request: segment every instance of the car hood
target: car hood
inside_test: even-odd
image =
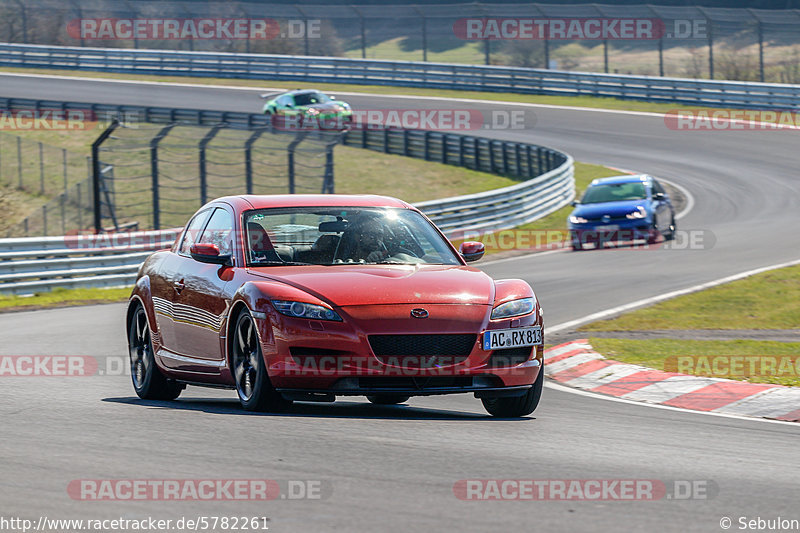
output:
[[[330,103],[326,103],[314,104],[303,106],[299,106],[297,107],[303,110],[307,110],[314,109],[322,113],[340,113],[346,111],[346,105],[341,102],[332,102]]]
[[[640,206],[647,210],[649,204],[645,198],[638,200],[631,200],[590,204],[581,204],[577,205],[571,215],[579,216],[585,218],[599,218],[604,215],[608,215],[612,217],[621,217],[634,211]]]
[[[251,275],[291,285],[335,306],[377,305],[384,304],[427,304],[446,303],[491,305],[494,299],[494,282],[488,275],[471,267],[451,265],[336,265],[324,266],[310,265],[306,266],[291,266],[255,267],[248,270]]]

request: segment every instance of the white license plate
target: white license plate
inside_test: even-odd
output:
[[[539,345],[543,343],[541,327],[537,326],[527,327],[485,331],[483,335],[483,348],[485,351]]]
[[[603,225],[599,226],[596,226],[595,229],[598,232],[607,232],[616,231],[620,228],[619,227],[618,225]]]

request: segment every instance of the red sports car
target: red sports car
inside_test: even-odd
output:
[[[374,404],[398,404],[415,395],[473,393],[493,416],[512,417],[528,415],[537,407],[543,387],[543,325],[541,308],[530,285],[521,280],[494,280],[466,263],[483,257],[483,244],[465,241],[457,251],[429,219],[408,203],[388,197],[336,195],[229,196],[205,204],[191,219],[171,249],[152,254],[141,266],[126,316],[133,385],[140,399],[176,399],[187,384],[235,389],[245,410],[282,411],[296,401],[335,401],[336,396],[365,396]]]

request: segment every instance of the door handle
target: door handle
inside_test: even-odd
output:
[[[179,295],[184,288],[185,288],[185,284],[183,279],[180,280],[173,283],[173,286],[175,290]]]

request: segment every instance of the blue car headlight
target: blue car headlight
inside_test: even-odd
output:
[[[638,206],[635,211],[626,215],[627,220],[628,219],[641,219],[646,218],[647,214],[647,213],[644,207],[640,206]]]
[[[586,223],[589,221],[585,218],[573,215],[572,214],[569,218],[569,222],[573,224],[579,224]]]
[[[536,302],[535,298],[530,297],[515,300],[501,304],[493,309],[491,315],[492,320],[508,318],[532,313],[535,308]]]
[[[291,301],[271,300],[277,311],[284,315],[296,318],[303,318],[319,320],[342,321],[342,318],[334,311],[322,306],[296,301]]]

